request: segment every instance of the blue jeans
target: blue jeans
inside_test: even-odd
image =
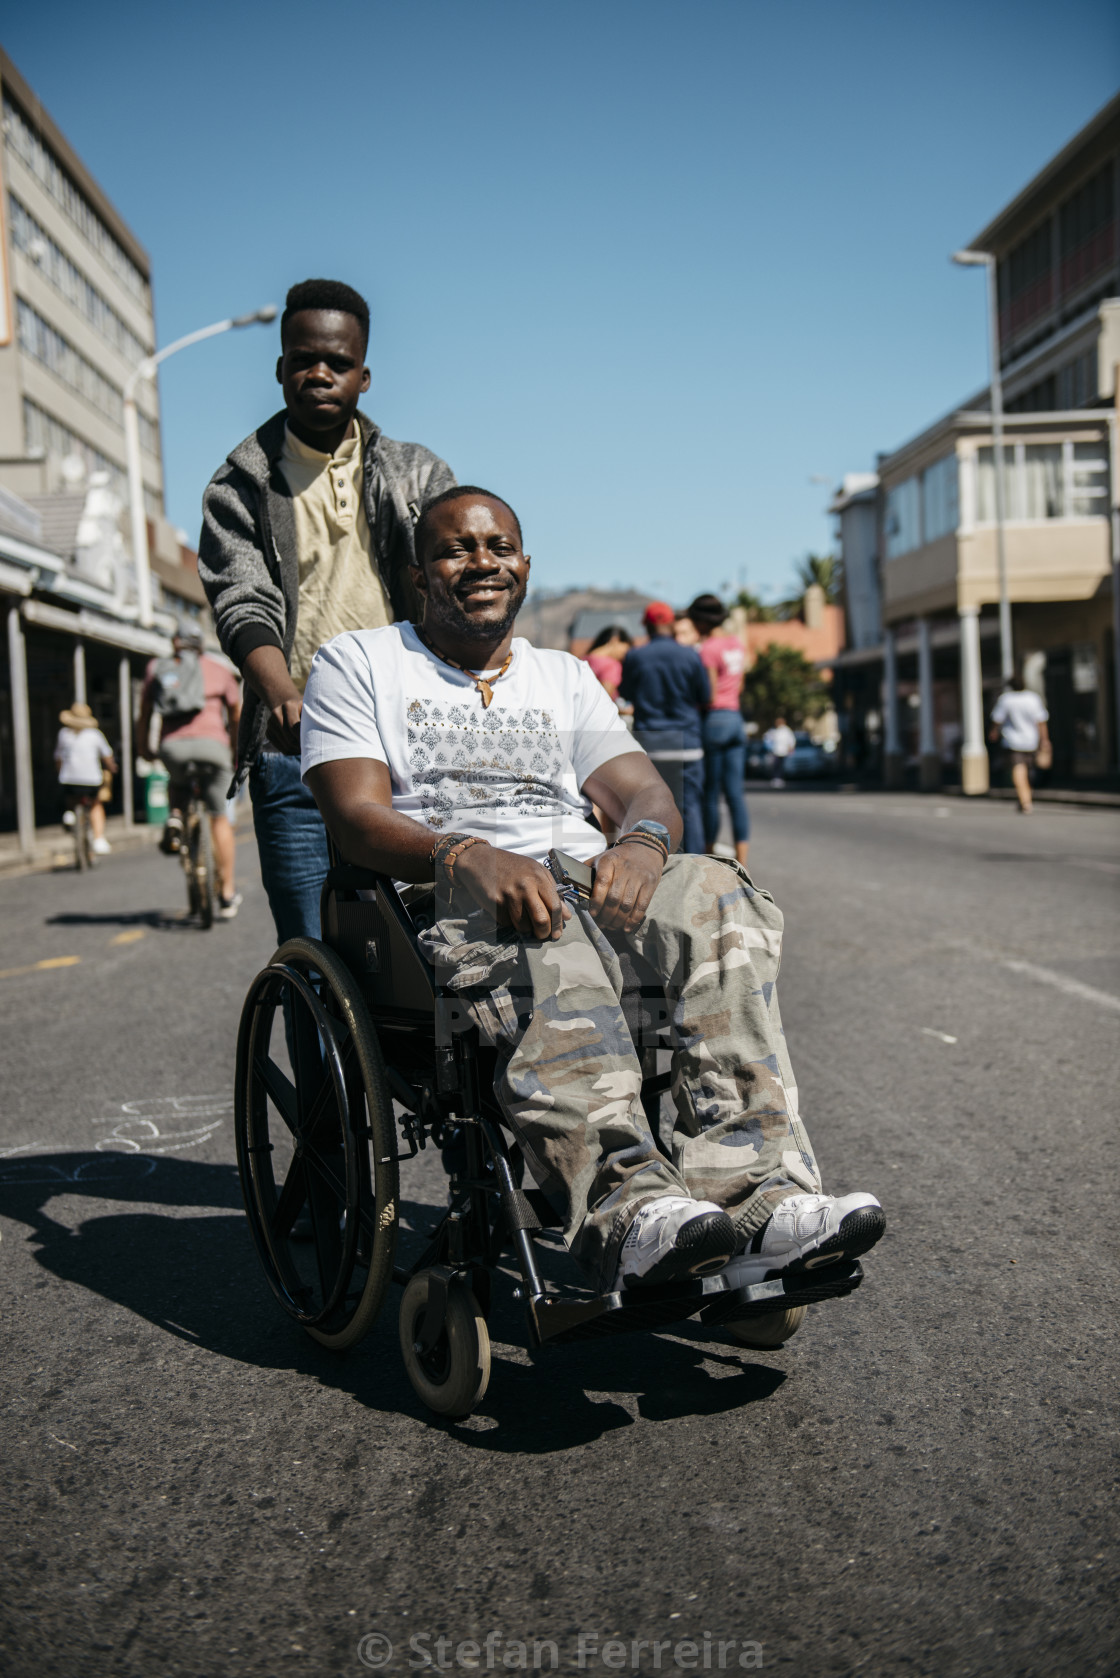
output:
[[[703,804],[704,790],[704,765],[700,759],[684,761],[678,758],[660,758],[657,754],[663,751],[677,751],[696,748],[693,743],[682,731],[651,731],[634,729],[634,738],[650,754],[654,766],[665,781],[681,814],[684,828],[681,846],[682,853],[704,854]]]
[[[743,790],[745,767],[745,728],[739,711],[713,710],[706,715],[703,727],[705,784],[704,789],[704,827],[707,844],[713,844],[718,837],[720,822],[720,794],[722,790],[730,811],[735,843],[749,840],[749,816]]]
[[[315,802],[300,778],[300,758],[265,751],[250,770],[249,787],[262,876],[280,944],[295,936],[320,937],[320,892],[328,867],[326,832]]]

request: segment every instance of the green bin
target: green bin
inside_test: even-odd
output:
[[[146,779],[145,790],[145,811],[147,823],[162,825],[167,819],[169,807],[168,791],[169,776],[165,768],[161,764],[153,767]]]

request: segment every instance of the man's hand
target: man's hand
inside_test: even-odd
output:
[[[482,843],[464,850],[452,869],[454,883],[463,887],[481,907],[493,909],[498,924],[511,926],[519,935],[554,941],[560,938],[564,924],[570,918],[571,910],[561,899],[550,874],[540,863]]]
[[[266,704],[270,713],[266,737],[284,755],[298,756],[300,752],[300,722],[303,700],[291,677],[284,654],[277,646],[263,645],[252,650],[246,658],[242,674],[248,684]]]
[[[603,853],[596,861],[590,912],[604,929],[634,932],[644,919],[663,872],[664,859],[651,844],[632,842],[621,844]]]
[[[302,697],[296,692],[293,697],[288,698],[271,708],[266,732],[269,740],[282,754],[298,757],[301,749],[300,722],[302,710]]]

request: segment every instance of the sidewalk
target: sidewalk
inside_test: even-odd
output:
[[[932,801],[965,798],[960,785],[948,785],[933,791],[922,791],[912,785],[890,789],[877,782],[822,778],[789,779],[782,788],[772,788],[768,781],[761,779],[746,779],[743,790],[749,796],[772,791],[793,792],[808,791],[874,795],[892,792]],[[1105,808],[1120,808],[1120,790],[1036,787],[1031,790],[1034,802]],[[988,800],[1015,801],[1016,795],[1012,787],[994,787],[984,794],[968,798],[967,802],[981,804]]]
[[[18,835],[14,832],[0,833],[0,878],[14,877],[24,873],[75,867],[75,849],[72,834],[59,824],[37,828],[34,858],[27,858],[20,850]],[[136,825],[126,830],[121,815],[107,819],[106,836],[112,847],[113,855],[153,848],[157,845],[162,831],[161,825]]]

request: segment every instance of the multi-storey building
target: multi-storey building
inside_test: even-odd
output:
[[[1003,454],[1004,542],[1015,656],[1050,708],[1055,776],[1094,779],[1114,768],[1117,756],[1113,530],[1120,328],[1120,95],[1083,129],[968,247],[996,258],[1001,376],[1007,413]],[[960,774],[966,791],[984,791],[989,783],[983,723],[1000,688],[995,455],[989,392],[984,392],[877,461],[877,474],[846,482],[832,504],[840,523],[854,644],[838,663],[840,709],[853,759],[881,756],[888,779],[899,780],[910,765],[926,788]]]
[[[143,248],[7,57],[0,51],[3,144],[0,148],[0,224],[5,272],[0,319],[0,484],[34,504],[38,497],[80,488],[94,471],[105,471],[124,499],[126,463],[122,391],[129,374],[155,347],[150,265]],[[163,514],[163,490],[157,390],[152,380],[141,380],[138,396],[145,495],[151,519]]]
[[[57,821],[60,807],[53,753],[61,709],[76,699],[89,702],[126,768],[115,789],[112,810],[130,821],[137,789],[132,776],[131,728],[146,659],[167,650],[175,613],[201,610],[201,589],[188,553],[164,518],[157,389],[151,380],[141,380],[138,389],[143,484],[149,519],[157,609],[152,627],[140,626],[123,509],[127,503],[123,395],[126,381],[155,345],[149,260],[140,244],[9,60],[0,52],[0,604],[7,632],[0,639],[0,829],[18,826],[22,849],[34,853],[36,827]]]

